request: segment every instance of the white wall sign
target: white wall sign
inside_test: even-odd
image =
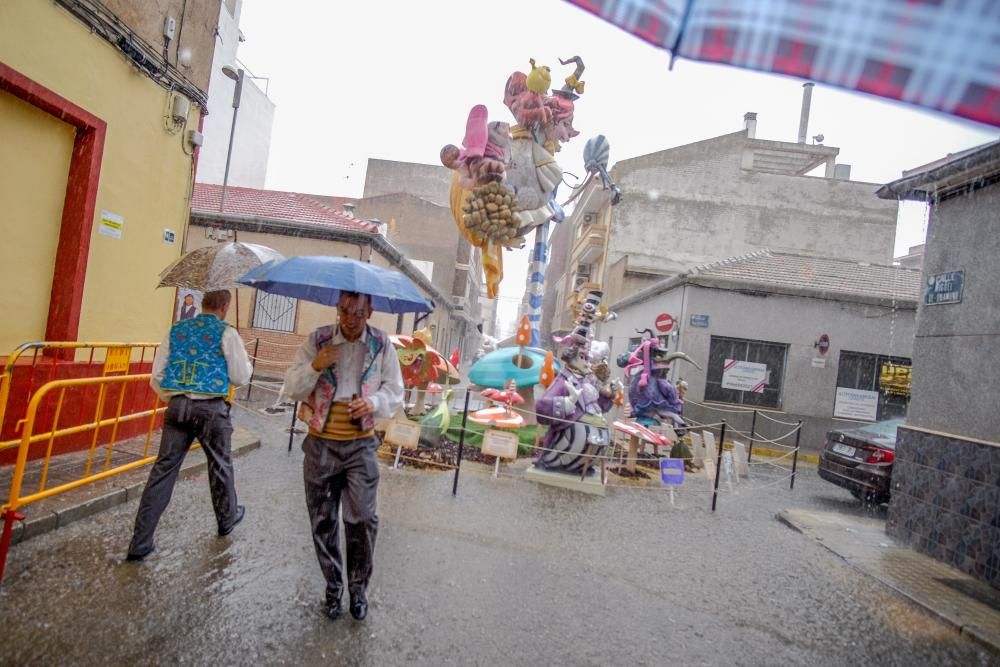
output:
[[[812,359],[811,366],[814,368],[826,368],[826,359],[822,357],[813,357]]]
[[[124,220],[122,216],[106,211],[101,211],[98,233],[116,239],[121,239],[122,235]]]
[[[722,382],[722,388],[762,393],[767,384],[768,369],[766,364],[726,359],[724,364]]]
[[[834,409],[834,417],[876,422],[879,394],[875,391],[852,389],[838,387]]]

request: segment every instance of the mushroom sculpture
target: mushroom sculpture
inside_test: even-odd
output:
[[[469,419],[475,423],[503,428],[518,428],[524,425],[525,419],[512,406],[525,404],[524,398],[516,390],[512,380],[504,389],[488,388],[481,393],[483,397],[495,402],[499,405],[482,409],[470,414]]]
[[[511,381],[524,399],[520,412],[524,415],[526,425],[536,423],[534,412],[534,386],[539,383],[542,368],[545,361],[545,351],[537,348],[525,347],[522,354],[519,348],[502,348],[484,355],[469,371],[469,381],[481,387],[496,389],[504,389]]]

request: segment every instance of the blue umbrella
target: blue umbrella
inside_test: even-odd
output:
[[[349,258],[325,256],[298,256],[285,259],[268,262],[250,271],[239,279],[239,283],[270,293],[336,307],[342,290],[370,295],[372,308],[377,311],[392,313],[419,312],[431,312],[435,305],[422,295],[410,279],[398,272]]]

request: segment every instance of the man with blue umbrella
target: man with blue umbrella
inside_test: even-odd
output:
[[[376,452],[379,442],[374,433],[374,417],[391,418],[403,404],[403,381],[398,359],[387,333],[366,324],[372,313],[371,296],[342,290],[337,301],[338,324],[320,327],[308,336],[285,375],[285,393],[302,403],[299,418],[308,423],[309,431],[302,445],[305,456],[303,468],[306,501],[318,560],[326,582],[325,614],[335,620],[341,613],[344,570],[338,539],[339,527],[338,511],[343,497],[347,576],[351,616],[362,621],[369,611],[366,592],[372,571],[377,528],[376,497],[379,474]]]

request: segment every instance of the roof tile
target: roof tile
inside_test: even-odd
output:
[[[922,286],[920,270],[897,266],[881,265],[827,257],[800,255],[764,250],[744,256],[698,267],[691,272],[691,278],[702,276],[781,287],[807,288],[848,296],[871,296],[912,301],[919,300]]]
[[[356,231],[378,232],[374,224],[354,218],[332,208],[308,195],[301,193],[228,186],[226,190],[225,212],[240,215],[264,217],[297,222],[321,224]],[[214,184],[196,183],[193,191],[191,208],[195,211],[210,213],[219,211],[222,187]]]

